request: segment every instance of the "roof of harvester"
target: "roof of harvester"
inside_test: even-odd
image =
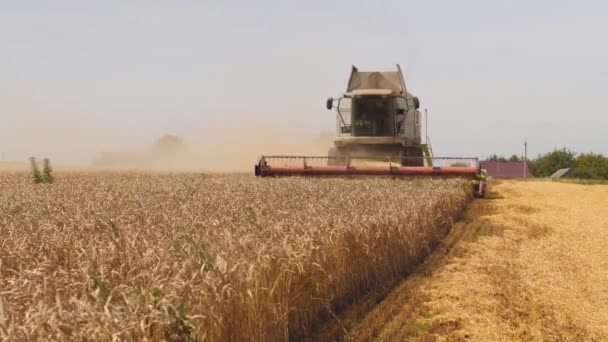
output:
[[[481,168],[487,170],[487,176],[491,178],[500,178],[504,179],[515,178],[524,178],[524,169],[525,171],[526,178],[531,178],[535,177],[531,174],[528,165],[521,161],[514,162],[508,161],[504,162],[498,161],[480,161]]]
[[[397,66],[397,71],[360,71],[353,65],[346,92],[351,92],[355,90],[370,89],[386,89],[398,92],[405,92],[407,91],[401,70],[399,66]]]
[[[396,91],[389,89],[358,89],[347,93],[345,93],[352,96],[365,95],[390,95],[394,93],[396,93]]]

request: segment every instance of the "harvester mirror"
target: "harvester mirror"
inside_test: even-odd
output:
[[[419,109],[420,105],[420,102],[418,97],[414,97],[413,99],[414,101],[414,105],[415,109]]]
[[[329,111],[330,110],[333,108],[333,97],[332,99],[331,97],[327,99],[326,103],[326,107]]]

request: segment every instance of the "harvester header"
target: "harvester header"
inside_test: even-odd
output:
[[[259,177],[304,176],[333,177],[359,177],[380,176],[396,178],[429,177],[436,177],[443,178],[456,177],[470,179],[474,186],[475,195],[479,197],[483,196],[485,192],[485,177],[477,158],[426,158],[423,162],[424,166],[403,166],[406,162],[386,157],[363,157],[299,156],[261,156],[255,167],[255,175]]]

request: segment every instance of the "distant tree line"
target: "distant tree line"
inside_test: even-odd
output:
[[[508,158],[506,158],[502,156],[494,154],[494,155],[489,156],[486,160],[488,161],[492,161],[507,162],[507,161],[512,162],[523,161],[524,158],[521,156],[515,155],[515,154]]]
[[[603,156],[602,154],[588,153],[577,154],[576,152],[563,148],[554,150],[545,154],[541,154],[532,159],[528,159],[528,163],[531,173],[537,177],[547,177],[551,175],[559,169],[568,168],[572,168],[571,176],[576,178],[587,179],[601,179],[608,180],[608,157]],[[508,158],[494,154],[485,159],[491,161],[523,161],[523,156],[513,155]]]

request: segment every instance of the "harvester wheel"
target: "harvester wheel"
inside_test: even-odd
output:
[[[423,152],[421,147],[404,147],[401,151],[400,155],[401,159],[402,166],[424,166]]]
[[[487,185],[485,181],[481,181],[481,182],[476,183],[473,188],[474,192],[474,197],[477,198],[484,198],[486,193],[486,189]],[[481,186],[481,190],[480,188]]]

